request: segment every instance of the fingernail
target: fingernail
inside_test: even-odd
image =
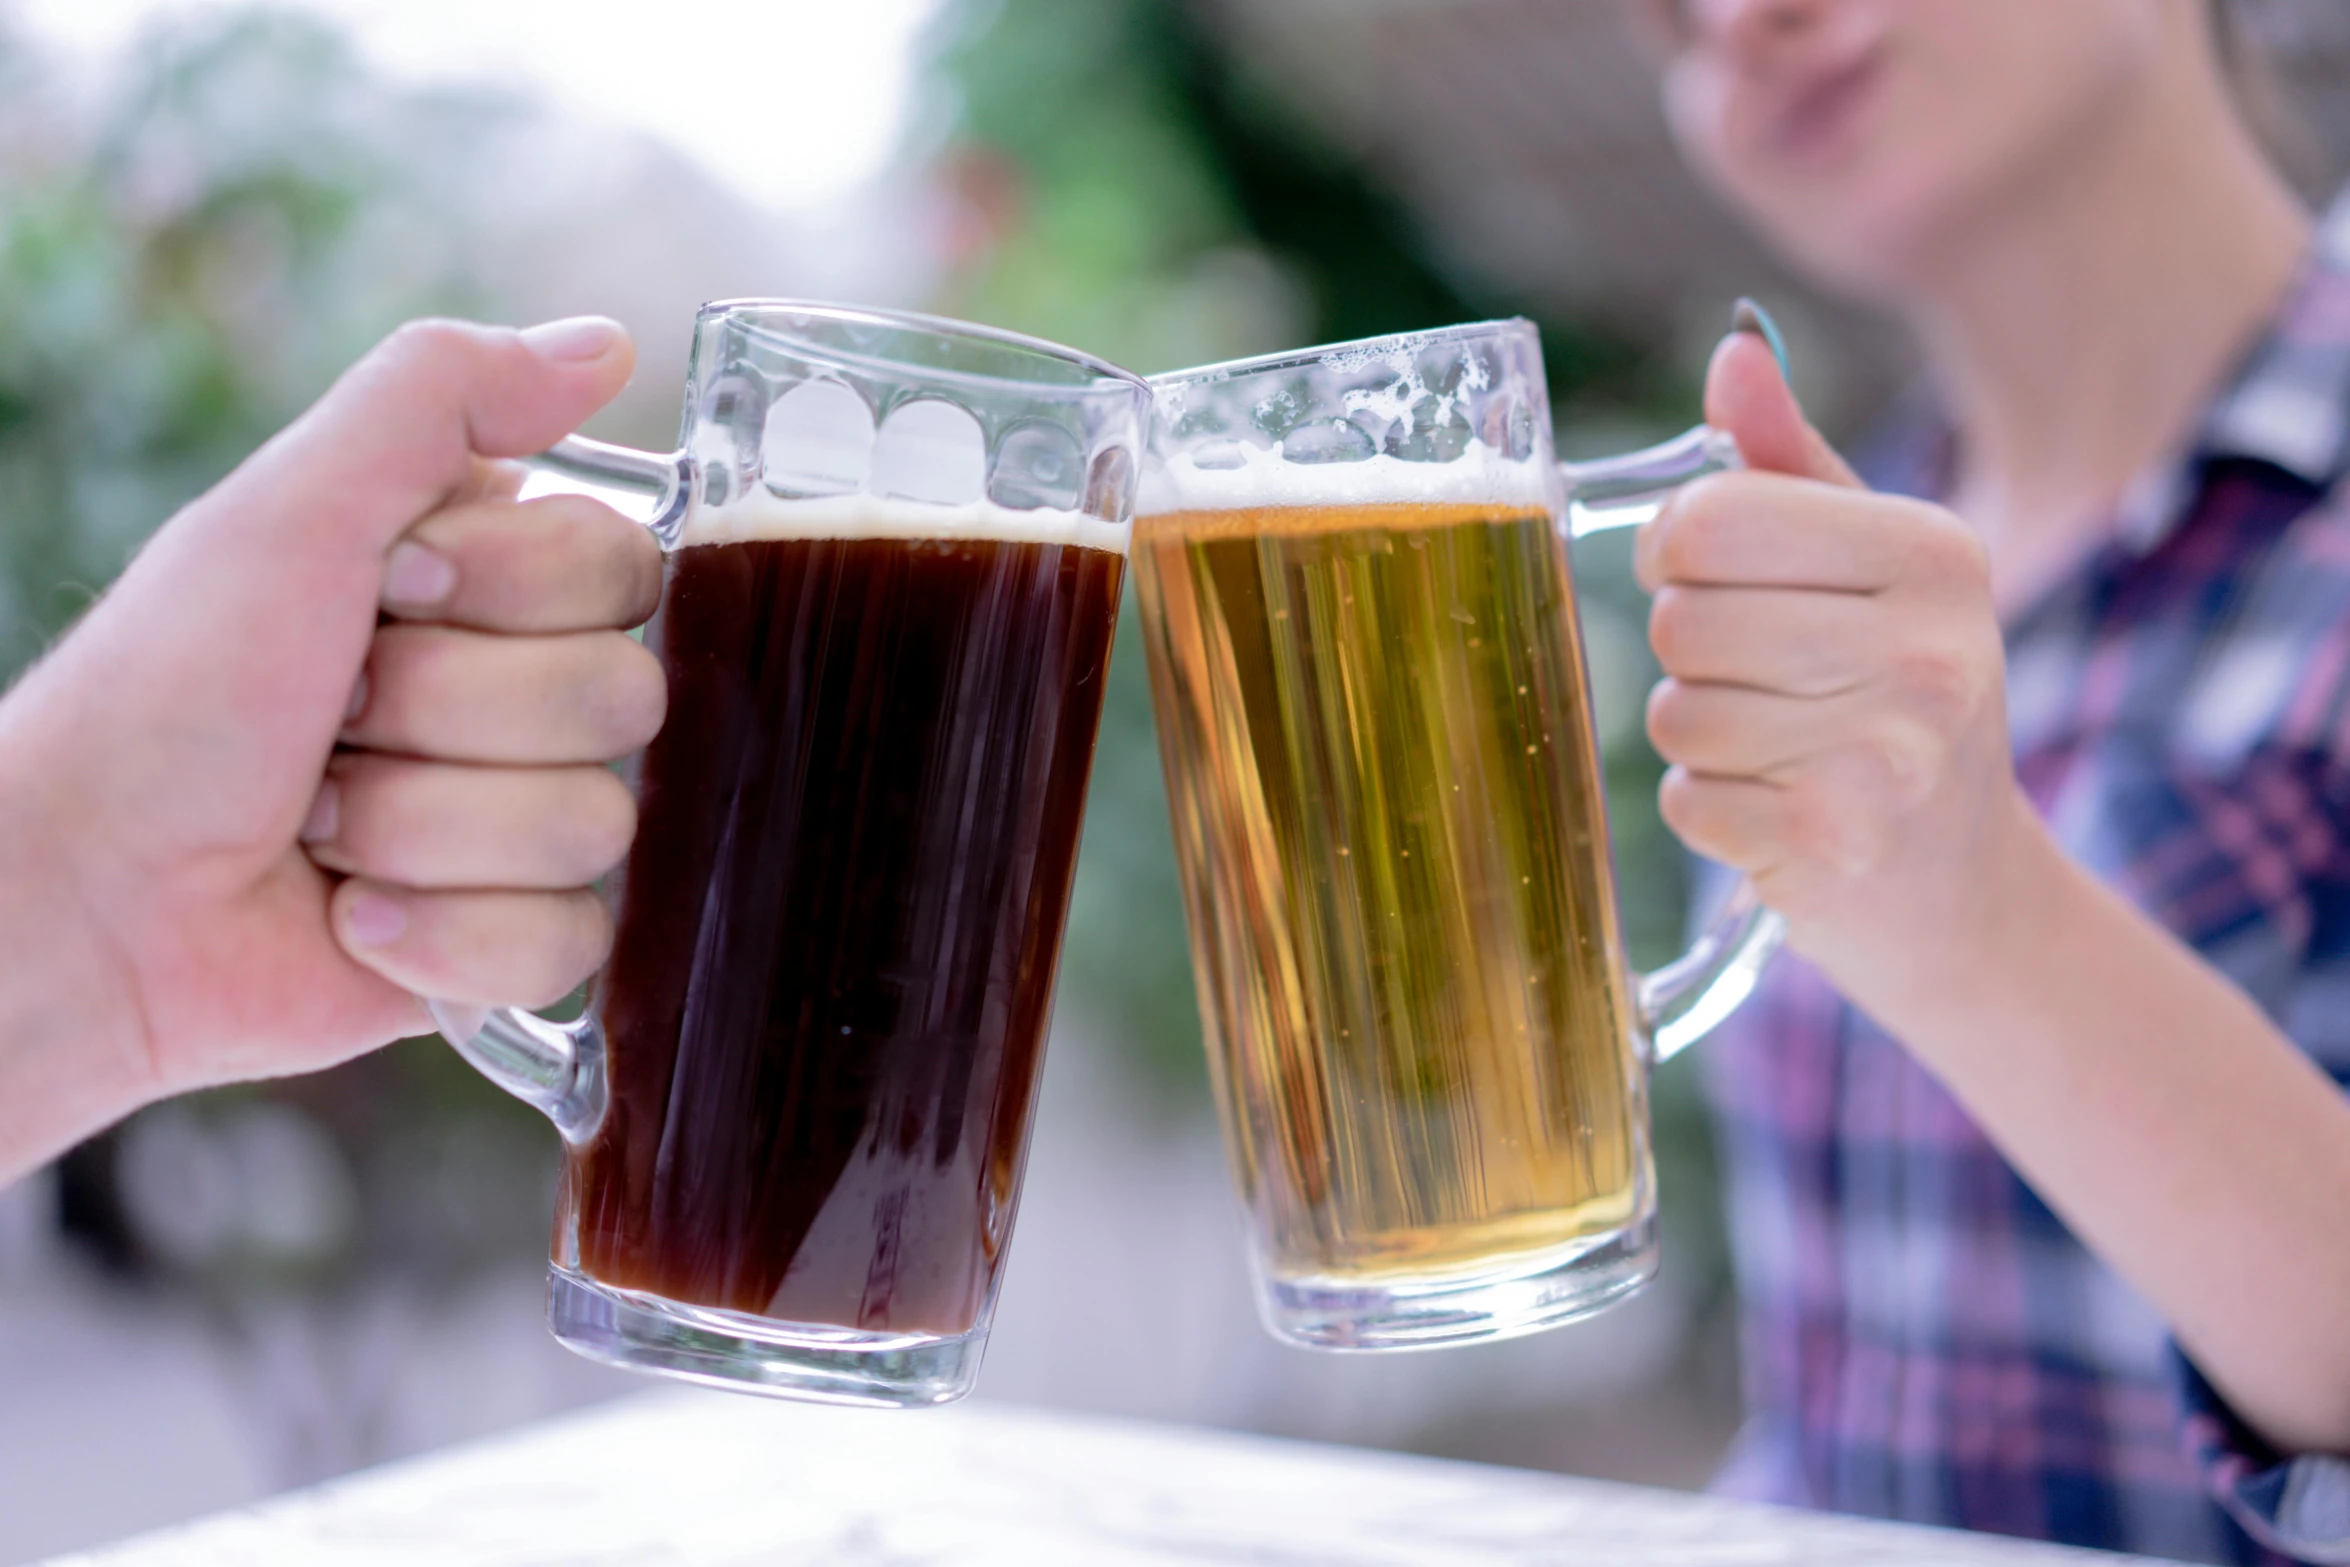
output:
[[[300,834],[300,841],[306,844],[316,844],[331,840],[339,828],[339,788],[335,780],[329,778],[322,781]]]
[[[410,540],[396,544],[387,558],[382,600],[387,607],[432,608],[446,600],[456,584],[457,571],[453,562],[436,551]]]
[[[599,316],[580,316],[544,323],[524,330],[519,334],[522,341],[543,358],[558,362],[585,362],[600,358],[615,347],[624,332],[618,322]]]
[[[367,673],[363,670],[358,677],[348,700],[343,722],[347,726],[356,722],[366,709],[371,692],[371,684]]]
[[[1783,334],[1768,309],[1750,297],[1740,297],[1734,307],[1732,331],[1761,337],[1772,350],[1784,378],[1791,378],[1791,368]]]
[[[394,899],[372,890],[362,890],[350,898],[346,911],[346,931],[352,942],[361,947],[381,947],[396,941],[409,927],[407,911]]]

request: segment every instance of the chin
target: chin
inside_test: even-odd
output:
[[[1799,244],[1781,243],[1776,247],[1791,267],[1829,292],[1859,303],[1898,309],[1913,300],[1918,292],[1931,248],[1888,241],[1877,235],[1845,237],[1811,236]]]
[[[1913,190],[1896,193],[1854,191],[1845,200],[1821,201],[1817,191],[1796,210],[1767,213],[1748,208],[1770,246],[1795,270],[1832,292],[1875,305],[1897,307],[1913,297],[1948,248],[1948,237],[1958,225],[1948,221],[1949,203],[1923,199]]]

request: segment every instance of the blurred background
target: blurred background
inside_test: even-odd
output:
[[[667,0],[657,13],[559,0],[315,0],[260,9],[141,0],[0,0],[0,680],[38,656],[173,509],[228,469],[395,322],[428,311],[518,323],[591,310],[627,321],[643,351],[638,379],[590,432],[665,449],[674,434],[691,312],[705,298],[764,293],[923,306],[1074,342],[1146,372],[1299,344],[1513,313],[1542,325],[1564,449],[1584,454],[1641,443],[1694,421],[1697,375],[1737,293],[1763,296],[1790,329],[1800,390],[1833,433],[1851,436],[1908,372],[1897,337],[1794,286],[1680,170],[1618,7],[1582,0]],[[103,1540],[629,1391],[639,1384],[559,1351],[539,1317],[555,1139],[431,1041],[411,1041],[332,1074],[157,1107],[0,1196],[0,1565]],[[1594,1322],[1505,1346],[1395,1359],[1322,1358],[1278,1347],[1256,1326],[1205,1082],[1137,638],[1115,661],[1035,1151],[982,1396],[1694,1486],[1705,1479],[1736,1424],[1736,1370],[1712,1163],[1686,1058],[1657,1085],[1668,1260],[1657,1287]],[[1641,964],[1670,956],[1684,924],[1684,869],[1652,810],[1656,769],[1637,722],[1650,671],[1621,538],[1578,547],[1628,923]],[[2310,190],[2329,189],[2350,150],[2350,11],[2322,0],[2248,0]]]

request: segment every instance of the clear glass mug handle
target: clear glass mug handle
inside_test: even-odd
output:
[[[1636,998],[1643,1034],[1650,1043],[1652,1063],[1667,1060],[1727,1018],[1750,994],[1784,938],[1784,921],[1758,901],[1750,884],[1743,882],[1684,957],[1638,979]],[[1617,457],[1559,464],[1566,485],[1568,529],[1572,538],[1651,521],[1674,488],[1706,476],[1744,466],[1732,437],[1702,425],[1664,443]]]
[[[568,1142],[577,1143],[592,1135],[603,1116],[607,1098],[602,1029],[591,1013],[571,1023],[556,1023],[518,1008],[489,1008],[422,997],[436,1027],[461,1056],[498,1086],[547,1115]],[[666,549],[676,545],[698,493],[699,466],[689,453],[655,454],[573,436],[531,460],[531,466],[556,482],[539,484],[538,491],[573,489],[604,496],[616,491],[649,503],[651,515],[640,518]]]

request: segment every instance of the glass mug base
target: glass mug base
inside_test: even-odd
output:
[[[726,1390],[861,1407],[918,1408],[950,1403],[968,1394],[977,1376],[987,1335],[984,1326],[957,1337],[865,1333],[819,1325],[786,1323],[729,1311],[691,1307],[596,1282],[568,1268],[553,1266],[549,1275],[549,1322],[557,1341],[584,1357],[626,1369],[649,1371]]]
[[[1338,1351],[1392,1351],[1448,1347],[1525,1336],[1592,1315],[1638,1290],[1656,1274],[1659,1257],[1653,1218],[1501,1267],[1453,1276],[1387,1283],[1323,1278],[1267,1279],[1260,1299],[1266,1325],[1278,1338],[1304,1347]]]

